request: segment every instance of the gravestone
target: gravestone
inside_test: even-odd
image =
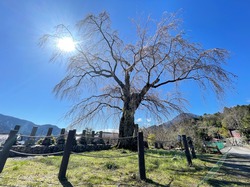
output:
[[[29,138],[28,136],[28,138],[25,142],[25,146],[31,146],[35,144],[35,137],[34,137],[36,134],[38,127],[33,127],[31,133]]]
[[[60,135],[56,140],[57,145],[64,145],[65,143],[65,136],[64,138],[65,134],[65,128],[62,128],[60,134]]]
[[[52,135],[53,128],[49,128],[46,136],[43,140],[42,143],[42,145],[48,146],[52,144],[51,133]]]
[[[87,145],[86,132],[86,130],[83,130],[81,136],[79,140],[79,143],[83,145]]]

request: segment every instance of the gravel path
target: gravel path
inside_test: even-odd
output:
[[[225,148],[220,152],[224,153],[228,152],[228,155],[225,161],[220,169],[220,174],[225,174],[229,176],[229,180],[224,178],[223,176],[219,179],[215,177],[212,181],[213,186],[243,186],[250,187],[250,148],[248,147],[234,146],[230,148]],[[230,175],[232,179],[236,177],[238,179],[237,181],[233,180],[230,180]]]
[[[229,149],[229,154],[231,155],[235,155],[241,157],[245,157],[250,159],[250,147],[237,146],[233,146],[230,148],[231,147],[227,147],[221,150],[222,153],[224,153],[228,151]]]
[[[247,147],[245,147],[233,146],[229,151],[228,157],[223,165],[224,169],[228,169],[231,173],[236,175],[240,177],[248,177],[250,183],[250,149]]]

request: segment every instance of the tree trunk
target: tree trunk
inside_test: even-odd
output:
[[[122,138],[118,140],[117,148],[121,148],[128,149],[134,151],[138,150],[137,149],[137,140],[136,135],[133,137],[135,129],[137,133],[137,130],[138,126],[134,124],[134,112],[130,110],[124,110],[122,117],[120,121],[119,130],[119,138]]]

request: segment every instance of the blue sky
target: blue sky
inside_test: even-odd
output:
[[[52,92],[53,87],[64,77],[64,67],[57,64],[49,63],[50,53],[46,50],[39,48],[38,41],[43,34],[52,32],[55,26],[62,23],[66,25],[73,25],[89,13],[97,14],[105,10],[110,14],[113,28],[117,29],[121,35],[126,36],[130,31],[132,27],[130,19],[143,15],[147,16],[150,15],[155,19],[159,19],[164,11],[173,12],[180,11],[179,15],[183,20],[182,28],[186,31],[186,35],[191,41],[200,43],[206,48],[214,48],[212,47],[224,48],[232,52],[228,64],[225,68],[238,76],[235,85],[235,89],[227,94],[224,101],[219,101],[210,93],[203,94],[196,86],[184,85],[183,90],[186,97],[189,101],[187,108],[189,112],[201,115],[205,113],[214,113],[222,110],[225,106],[230,107],[235,105],[250,104],[250,65],[249,61],[250,57],[250,1],[244,0],[211,0],[207,1],[191,0],[187,1],[179,0],[160,0],[156,1],[152,0],[128,0],[124,1],[114,0],[73,0],[45,0],[41,1],[29,0],[22,1],[18,0],[0,0],[0,38],[0,113],[13,116],[20,118],[29,120],[37,124],[44,124],[48,123],[57,125],[60,127],[67,127],[67,122],[62,118],[72,104],[67,101],[62,101],[56,98]],[[149,120],[139,114],[136,117],[140,125],[144,125],[148,123],[153,123],[153,119]]]

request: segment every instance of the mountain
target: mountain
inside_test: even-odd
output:
[[[54,125],[49,124],[41,125],[34,124],[34,123],[29,121],[17,118],[11,116],[7,116],[2,114],[0,114],[0,134],[3,133],[9,133],[11,129],[12,131],[16,125],[20,125],[21,126],[19,132],[17,133],[20,133],[24,135],[30,135],[32,128],[32,127],[37,126],[38,128],[36,134],[37,135],[42,136],[46,135],[49,128],[52,127],[53,129],[52,133],[53,135],[57,135],[61,133],[60,132],[61,129]]]
[[[176,116],[176,117],[169,121],[161,124],[159,125],[154,125],[147,128],[147,129],[152,130],[160,128],[168,128],[174,125],[182,122],[186,120],[194,119],[198,119],[200,116],[190,113],[182,113]]]
[[[178,115],[170,121],[167,122],[160,125],[161,127],[161,125],[165,127],[168,127],[175,124],[182,122],[186,120],[194,119],[198,119],[199,117],[200,116],[190,113],[182,113]]]

